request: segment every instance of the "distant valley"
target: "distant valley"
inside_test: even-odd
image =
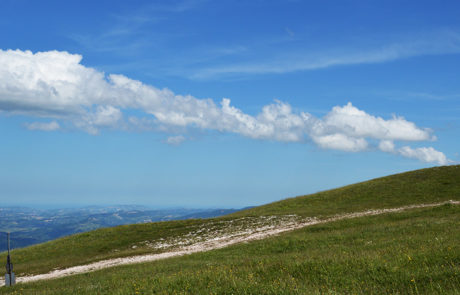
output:
[[[44,242],[72,234],[89,231],[100,228],[129,224],[197,218],[210,218],[232,213],[238,211],[237,209],[161,209],[153,210],[149,208],[141,206],[123,206],[97,207],[90,207],[71,209],[36,209],[24,207],[6,207],[0,208],[0,232],[11,232],[11,248],[20,248]],[[3,243],[4,236],[0,235],[0,252],[7,250],[6,239]]]

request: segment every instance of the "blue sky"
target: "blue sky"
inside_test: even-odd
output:
[[[432,166],[454,164],[460,162],[460,3],[454,1],[385,1],[233,1],[188,0],[176,1],[46,1],[0,0],[0,137],[0,202],[5,205],[42,206],[74,206],[116,204],[141,204],[156,207],[239,207],[256,205],[395,173]]]

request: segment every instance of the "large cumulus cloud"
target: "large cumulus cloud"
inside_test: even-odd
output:
[[[82,56],[65,52],[53,51],[33,53],[29,51],[13,50],[0,51],[0,110],[15,114],[23,114],[36,118],[48,119],[50,122],[33,122],[26,125],[28,129],[52,131],[61,129],[61,122],[95,135],[103,128],[129,129],[133,128],[160,130],[167,133],[184,132],[191,128],[233,133],[251,138],[287,142],[312,142],[322,148],[356,152],[375,148],[385,152],[395,153],[407,157],[440,164],[449,163],[444,154],[430,147],[413,149],[408,146],[396,149],[394,141],[426,141],[435,139],[430,129],[419,127],[401,117],[385,119],[371,115],[349,103],[344,106],[335,106],[324,118],[318,118],[306,112],[294,111],[288,103],[277,101],[263,107],[259,114],[253,116],[232,105],[230,99],[224,98],[218,104],[211,99],[200,99],[189,95],[185,96],[175,94],[170,89],[159,89],[121,75],[108,75],[81,64]],[[129,110],[136,110],[144,116],[128,115]],[[186,139],[181,134],[180,140],[174,140],[175,145]]]

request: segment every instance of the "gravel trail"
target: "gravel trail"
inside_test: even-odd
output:
[[[385,209],[380,209],[344,214],[321,220],[314,218],[299,219],[291,218],[286,218],[281,222],[261,226],[232,232],[228,234],[223,234],[209,238],[203,241],[193,242],[188,245],[179,247],[163,253],[143,255],[129,257],[104,260],[85,265],[76,266],[63,269],[59,269],[43,274],[17,277],[17,282],[22,283],[59,278],[72,275],[85,273],[116,266],[139,263],[148,262],[200,252],[223,248],[234,244],[251,241],[259,240],[285,232],[309,226],[337,221],[347,219],[398,212],[419,208],[435,207],[447,204],[452,204],[459,205],[460,201],[451,200],[438,203],[411,205],[397,208]],[[0,286],[4,286],[4,280],[0,278]],[[267,218],[273,218],[272,216]]]

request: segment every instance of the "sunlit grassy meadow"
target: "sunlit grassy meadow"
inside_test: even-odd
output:
[[[218,250],[144,264],[118,267],[101,271],[54,280],[27,284],[20,284],[13,288],[0,290],[6,294],[460,294],[460,206],[451,204],[440,207],[352,219],[317,225],[281,235],[277,237]]]
[[[363,217],[315,225],[267,239],[236,245],[226,248],[148,263],[117,267],[90,273],[53,280],[18,285],[12,288],[0,288],[0,294],[460,294],[460,205],[447,204],[439,207],[409,210],[402,212],[369,217]],[[249,216],[296,214],[303,216],[317,216],[324,218],[343,213],[382,208],[392,208],[411,204],[432,203],[453,199],[460,200],[460,165],[420,170],[378,179],[312,195],[290,199],[236,213],[222,218],[206,220],[193,220],[166,222],[109,228],[72,236],[43,244],[13,251],[16,273],[44,273],[56,268],[83,264],[103,259],[156,252],[148,247],[132,247],[133,243],[151,239],[183,235],[192,229],[225,220]],[[4,254],[0,256],[1,261],[5,261]]]

